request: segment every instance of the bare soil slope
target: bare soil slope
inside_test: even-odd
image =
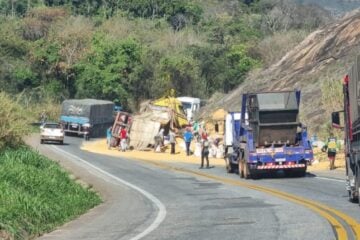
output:
[[[241,102],[241,97],[242,92],[285,90],[298,88],[302,90],[302,121],[308,124],[312,130],[316,130],[320,126],[328,120],[329,106],[324,106],[322,96],[324,94],[323,81],[341,81],[354,60],[356,55],[360,54],[360,10],[356,10],[348,14],[338,21],[330,24],[312,33],[306,38],[296,47],[285,55],[279,62],[275,63],[267,69],[263,70],[248,77],[244,83],[235,90],[219,99],[211,101],[208,107],[204,112],[210,112],[209,109],[214,109],[221,107],[230,111],[239,111]]]

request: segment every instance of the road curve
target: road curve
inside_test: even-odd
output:
[[[339,201],[338,196],[333,204],[324,203],[323,198],[329,196],[312,190],[310,186],[325,187],[329,185],[324,179],[308,178],[294,179],[272,178],[255,181],[247,181],[241,180],[235,175],[224,174],[225,170],[217,168],[206,171],[195,170],[195,166],[183,165],[174,163],[170,166],[157,163],[150,165],[142,162],[100,155],[82,151],[78,147],[82,140],[66,138],[67,145],[62,146],[40,145],[36,143],[36,138],[32,138],[29,142],[41,152],[54,158],[57,154],[63,158],[62,163],[76,173],[88,163],[95,167],[87,168],[84,175],[90,175],[89,179],[99,178],[99,171],[108,176],[101,179],[103,185],[93,186],[103,194],[105,188],[112,193],[114,187],[120,192],[113,199],[105,194],[105,203],[76,220],[54,232],[44,236],[43,239],[131,239],[146,231],[155,222],[159,215],[159,206],[133,189],[114,179],[119,178],[142,189],[158,199],[163,204],[167,211],[166,218],[148,233],[140,238],[149,239],[304,239],[355,239],[354,233],[357,229],[359,219],[346,212],[335,210]],[[123,215],[111,214],[107,216],[102,212],[102,208],[119,208]],[[89,225],[99,220],[105,221],[100,228],[94,229],[91,234]],[[343,191],[344,185],[334,184],[333,192]]]

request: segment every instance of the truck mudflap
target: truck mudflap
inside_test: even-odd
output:
[[[286,165],[261,165],[256,167],[256,169],[260,170],[269,169],[294,169],[305,168],[306,166],[306,164],[290,164]]]

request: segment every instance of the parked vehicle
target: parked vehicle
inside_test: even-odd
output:
[[[236,136],[238,136],[240,129],[241,112],[229,112],[226,116],[225,120],[224,129],[224,142],[223,140],[224,146],[224,157],[228,156],[228,154],[232,154],[234,152],[233,148],[233,144],[234,144],[236,140]],[[238,167],[237,166],[237,162],[234,166],[234,163],[230,162],[226,165],[227,167],[227,172],[230,173],[236,171],[237,171]],[[246,119],[247,121],[247,115],[246,117],[245,121]]]
[[[232,121],[232,128],[233,140],[232,147],[225,157],[227,172],[239,172],[240,177],[248,178],[257,177],[260,173],[282,170],[288,176],[293,175],[300,176],[304,176],[308,165],[313,159],[313,154],[311,144],[307,137],[307,132],[306,127],[301,124],[298,119],[300,99],[300,91],[288,91],[284,92],[273,92],[253,93],[243,94],[241,113],[239,123],[234,117]]]
[[[63,144],[64,140],[64,131],[62,125],[58,123],[54,123],[49,122],[45,123],[40,126],[40,142],[42,145],[45,141],[58,142],[61,144]]]
[[[347,75],[345,76],[343,85],[344,101],[344,105],[343,110],[332,113],[332,123],[333,127],[343,129],[345,133],[345,142],[344,140],[345,147],[346,183],[349,199],[352,203],[358,201],[360,206],[359,196],[360,190],[360,117],[359,109],[360,103],[360,94],[359,90],[360,84],[360,56],[358,56],[354,64],[350,69]]]
[[[104,136],[106,133],[106,129],[113,124],[114,118],[113,113],[114,107],[114,103],[110,101],[91,99],[72,99],[66,100],[62,103],[62,111],[60,119],[64,127],[64,130],[66,134],[72,133],[77,135],[87,137],[85,138]]]
[[[199,111],[200,107],[200,102],[202,101],[198,98],[188,97],[177,97],[177,98],[181,103],[185,113],[188,121],[189,121],[193,119],[195,113]]]

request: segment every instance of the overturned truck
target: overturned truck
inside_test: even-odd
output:
[[[157,134],[161,128],[164,129],[164,134],[167,135],[170,129],[180,129],[188,124],[187,119],[182,109],[181,102],[175,98],[171,97],[165,97],[149,103],[145,103],[142,107],[141,112],[138,114],[133,116],[132,121],[130,128],[130,140],[129,144],[130,148],[133,148],[139,150],[145,150],[154,145],[154,138]]]
[[[111,126],[114,120],[113,115],[114,103],[110,101],[93,99],[71,99],[63,101],[62,106],[62,110],[60,120],[63,125],[65,133],[70,134],[75,134],[81,136],[88,133],[91,137],[97,137],[104,136],[108,127]]]
[[[249,178],[257,176],[259,173],[282,170],[287,175],[305,176],[307,166],[313,158],[313,154],[312,149],[307,137],[307,130],[299,121],[300,91],[287,91],[285,92],[272,92],[243,94],[241,113],[240,121],[233,119],[232,133],[233,137],[232,147],[225,158],[228,172],[239,172],[240,177]]]

